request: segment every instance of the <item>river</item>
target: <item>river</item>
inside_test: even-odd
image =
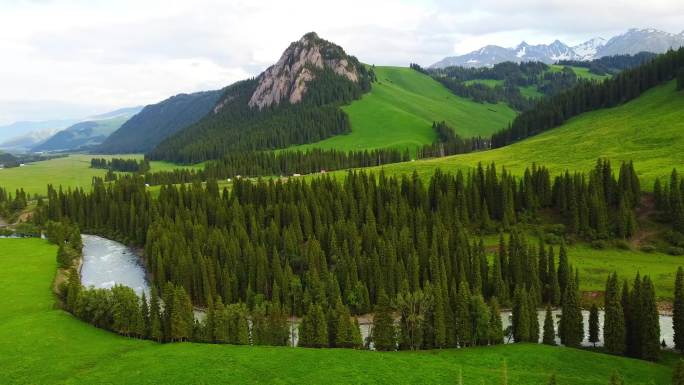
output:
[[[149,288],[144,269],[139,256],[131,249],[121,243],[97,236],[91,235],[82,235],[83,245],[83,262],[81,268],[81,282],[85,287],[110,288],[117,284],[125,285],[134,289],[139,296],[144,292],[149,296]]]
[[[117,284],[128,286],[132,288],[140,295],[144,292],[149,296],[149,285],[146,279],[145,271],[139,256],[133,250],[118,242],[94,235],[82,235],[83,243],[83,263],[81,269],[81,280],[83,285],[87,287],[92,286],[98,288],[110,288]],[[672,347],[673,343],[672,316],[667,315],[660,315],[660,329],[661,339],[665,340],[667,347]],[[583,345],[588,346],[592,345],[588,340],[588,322],[589,312],[583,310],[585,334]],[[362,336],[365,340],[371,330],[372,322],[362,322],[360,326]],[[503,329],[511,325],[511,314],[509,310],[501,313]],[[540,342],[543,332],[543,326],[545,311],[539,310],[538,316],[540,331]],[[292,335],[295,346],[298,340],[297,329],[299,320],[295,320],[291,325],[293,326]],[[603,311],[600,311],[599,318],[600,328],[598,346],[602,346]],[[560,310],[554,310],[553,313],[557,331]],[[201,311],[195,310],[195,318],[201,320],[205,317]]]

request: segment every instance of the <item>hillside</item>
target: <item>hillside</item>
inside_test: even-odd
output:
[[[373,74],[353,56],[347,54],[343,48],[310,32],[288,46],[278,61],[255,78],[237,82],[228,88],[211,113],[197,123],[186,128],[161,143],[149,155],[152,159],[191,163],[220,158],[234,152],[283,148],[293,145],[315,142],[351,130],[346,116],[339,107],[357,99],[370,90]]]
[[[222,90],[217,90],[187,94],[179,94],[156,104],[146,106],[141,112],[134,116],[113,133],[97,148],[97,152],[110,154],[123,153],[134,153],[147,152],[167,137],[187,126],[194,123],[203,117],[212,109],[223,92]]]
[[[32,148],[34,152],[52,151],[77,150],[96,146],[103,142],[106,138],[122,126],[132,115],[124,115],[111,118],[107,118],[100,120],[86,121],[75,124],[57,133],[45,141]]]
[[[567,170],[587,170],[594,166],[597,158],[604,157],[615,162],[633,160],[637,171],[647,182],[645,188],[651,188],[654,178],[668,176],[672,168],[684,163],[684,92],[675,91],[675,82],[671,81],[648,91],[638,98],[621,106],[586,113],[572,119],[559,127],[505,147],[489,151],[383,166],[384,172],[394,174],[416,171],[425,176],[430,175],[435,168],[450,169],[475,166],[480,162],[487,164],[493,162],[515,172],[520,173],[533,162],[549,167],[552,172]]]
[[[41,239],[0,239],[0,296],[8,299],[0,309],[0,368],[4,383],[77,384],[111,383],[128,384],[195,383],[200,379],[202,383],[305,383],[324,384],[347,383],[456,383],[461,372],[465,383],[497,383],[505,359],[509,383],[522,385],[545,384],[552,373],[556,373],[559,384],[584,385],[606,383],[611,373],[617,370],[628,384],[668,383],[672,371],[666,364],[652,363],[574,349],[525,344],[505,345],[490,347],[430,351],[382,353],[347,349],[314,349],[278,347],[254,347],[187,343],[161,344],[118,336],[81,322],[67,313],[55,308],[51,286],[56,266],[56,247]],[[665,363],[673,361],[669,355]]]
[[[372,86],[371,91],[360,99],[342,108],[349,116],[352,132],[312,144],[294,147],[294,149],[320,148],[344,150],[354,150],[386,147],[407,148],[414,148],[434,142],[435,134],[431,127],[432,122],[444,120],[462,137],[482,136],[489,135],[504,127],[515,116],[515,112],[505,104],[481,104],[455,95],[430,77],[410,68],[390,67],[373,67],[377,80]]]

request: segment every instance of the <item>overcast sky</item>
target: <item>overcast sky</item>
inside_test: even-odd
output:
[[[276,60],[289,43],[309,31],[315,31],[322,37],[337,43],[364,62],[379,65],[407,65],[412,62],[428,65],[446,56],[466,53],[487,44],[513,46],[524,40],[530,43],[548,43],[557,39],[572,45],[596,36],[607,38],[633,27],[644,28],[651,27],[677,33],[684,29],[684,0],[623,1],[553,0],[479,0],[475,1],[359,0],[330,1],[314,0],[231,1],[205,0],[180,1],[164,0],[0,0],[0,125],[19,120],[40,120],[79,117],[123,107],[155,103],[177,93],[221,88],[237,80],[257,75]]]

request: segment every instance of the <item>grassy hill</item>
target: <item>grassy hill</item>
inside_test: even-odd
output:
[[[357,150],[389,147],[414,149],[424,144],[432,143],[436,136],[431,126],[432,122],[444,120],[461,136],[466,137],[481,135],[489,135],[503,128],[517,114],[505,104],[481,104],[454,95],[439,83],[428,76],[409,68],[391,67],[375,67],[377,82],[373,84],[371,91],[360,99],[343,108],[349,116],[352,132],[346,135],[336,136],[316,143],[293,147],[293,149],[324,148],[343,150]]]
[[[684,168],[684,92],[675,91],[675,83],[671,82],[652,89],[633,101],[617,107],[586,113],[572,119],[559,127],[517,143],[494,150],[434,159],[388,165],[381,167],[389,174],[417,172],[424,176],[431,175],[436,167],[449,170],[476,166],[480,162],[487,164],[493,162],[510,170],[520,173],[534,162],[547,166],[555,173],[567,170],[589,170],[600,156],[616,162],[633,160],[637,171],[646,183],[644,187],[650,189],[655,178],[668,176],[673,167]]]
[[[278,347],[253,347],[183,343],[162,345],[151,342],[125,338],[90,326],[55,308],[50,286],[56,269],[56,247],[41,239],[0,239],[0,296],[4,300],[0,310],[0,370],[3,384],[39,383],[44,384],[70,383],[74,384],[115,383],[119,384],[226,383],[252,384],[261,383],[308,383],[312,384],[361,383],[373,384],[388,383],[457,383],[460,370],[465,383],[498,385],[503,361],[507,362],[509,383],[518,385],[545,384],[551,373],[556,373],[560,384],[590,385],[606,383],[611,373],[617,369],[629,385],[670,383],[672,355],[667,355],[664,364],[646,362],[574,349],[527,344],[439,351],[382,353],[341,349],[313,349]]]

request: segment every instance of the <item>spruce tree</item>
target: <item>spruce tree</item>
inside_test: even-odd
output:
[[[681,352],[684,352],[684,268],[679,267],[676,274],[674,294],[673,311],[673,320],[674,342],[675,348]]]
[[[527,291],[523,288],[516,288],[515,292],[514,305],[512,311],[512,323],[513,335],[515,342],[530,342],[530,313],[528,307],[529,302],[527,298]]]
[[[562,344],[571,347],[579,347],[583,339],[583,321],[580,303],[579,292],[575,285],[575,280],[573,274],[568,274],[568,279],[562,306],[562,312],[559,330],[560,339]]]
[[[609,276],[606,286],[604,309],[604,319],[603,336],[604,346],[607,352],[614,354],[621,355],[625,353],[625,316],[620,298],[618,278],[617,273],[614,273]]]
[[[472,342],[473,332],[472,327],[473,321],[471,318],[471,305],[470,292],[467,281],[461,281],[457,295],[455,310],[457,340],[460,347],[469,346]]]
[[[599,342],[599,312],[598,307],[593,303],[590,309],[589,320],[589,340],[595,348],[597,342]]]
[[[547,305],[546,309],[544,322],[543,329],[543,344],[550,345],[556,345],[555,338],[555,329],[553,315],[550,306]]]
[[[373,321],[373,331],[372,339],[376,350],[383,351],[387,351],[396,350],[396,329],[395,327],[391,309],[389,305],[389,300],[383,290],[380,295],[379,301]]]
[[[644,276],[641,289],[642,300],[641,302],[642,306],[641,310],[642,314],[640,326],[641,354],[641,358],[652,361],[657,361],[660,357],[660,334],[659,317],[655,295],[655,291],[652,282],[648,276]]]
[[[677,74],[677,90],[684,90],[684,68],[680,68]]]
[[[500,311],[499,305],[496,297],[492,297],[490,300],[490,311],[489,334],[490,332],[489,340],[489,344],[493,345],[502,344],[504,339],[501,316]]]
[[[476,345],[487,345],[490,337],[489,325],[491,317],[488,306],[486,304],[482,295],[478,294],[472,297],[471,302],[472,337],[472,343]]]

